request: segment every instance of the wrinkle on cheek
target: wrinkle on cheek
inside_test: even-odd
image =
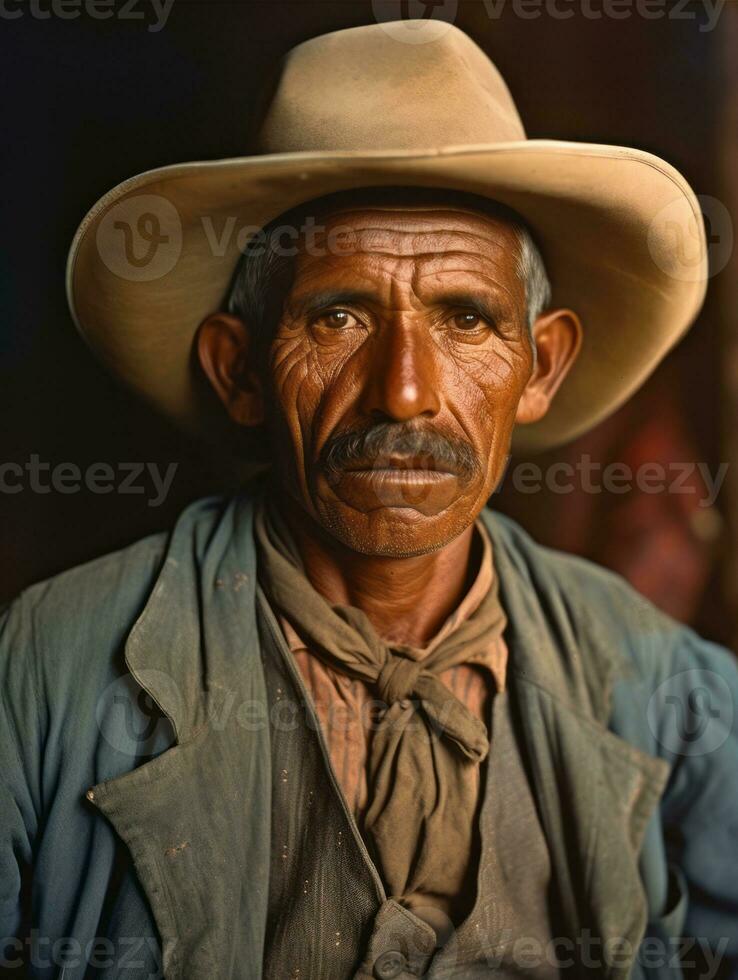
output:
[[[514,357],[508,350],[499,348],[481,351],[478,347],[466,350],[462,355],[456,357],[454,363],[459,375],[464,377],[466,383],[478,388],[482,391],[493,393],[498,401],[500,394],[510,383],[510,378],[515,375],[517,366]]]
[[[297,416],[296,423],[300,433],[302,468],[300,478],[306,488],[309,481],[309,463],[313,455],[313,448],[314,422],[317,415],[320,402],[320,394],[310,388],[304,381],[297,394]]]
[[[270,360],[270,366],[273,388],[280,418],[279,428],[288,433],[293,446],[289,468],[296,475],[299,482],[304,483],[303,477],[305,448],[305,433],[302,421],[306,413],[306,381],[311,374],[310,351],[299,335],[294,336],[276,337],[273,343]],[[282,460],[283,465],[287,462]]]
[[[530,350],[523,342],[510,343],[496,339],[482,344],[449,342],[445,350],[445,363],[442,368],[448,399],[457,402],[457,410],[469,413],[472,419],[476,410],[486,411],[493,417],[499,417],[506,403],[516,407],[532,368],[532,358]]]
[[[281,407],[283,415],[289,420],[290,413],[289,406],[295,404],[297,400],[297,394],[309,373],[308,359],[298,353],[292,356],[283,358],[279,365],[275,365],[273,372],[273,382],[276,394],[277,400]]]
[[[326,408],[341,398],[342,388],[351,387],[350,378],[354,372],[346,369],[356,361],[354,356],[363,345],[347,337],[334,337],[323,343],[307,328],[299,324],[294,328],[285,327],[285,335],[275,339],[271,358],[273,383],[285,428],[293,445],[290,454],[292,458],[291,468],[306,498],[310,497],[311,464],[315,457]]]
[[[306,368],[287,406],[295,405],[294,424],[299,433],[306,481],[307,477],[308,460],[312,457],[312,435],[314,428],[314,423],[325,389],[322,379],[313,364],[314,358],[308,357],[305,361]]]
[[[457,357],[455,352],[447,368],[447,404],[467,438],[477,451],[484,470],[482,497],[497,479],[497,472],[504,463],[500,458],[503,448],[502,443],[512,431],[517,407],[532,367],[531,351],[522,343],[510,344],[498,341],[492,346],[486,347],[469,345]]]
[[[299,383],[309,377],[324,386],[326,381],[325,359],[319,351],[319,346],[307,332],[303,332],[293,337],[276,340],[273,348],[272,367],[274,381],[278,390]]]

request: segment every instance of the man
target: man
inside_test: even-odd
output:
[[[511,96],[486,56],[456,28],[423,45],[402,45],[382,25],[340,32],[302,44],[288,56],[261,125],[257,157],[155,170],[112,190],[83,221],[69,257],[69,298],[80,329],[114,371],[179,421],[223,433],[235,455],[272,464],[237,496],[195,502],[172,529],[28,590],[6,610],[2,638],[2,830],[0,911],[7,973],[33,976],[343,978],[534,976],[677,977],[690,968],[704,976],[738,977],[738,744],[733,721],[738,675],[732,656],[657,612],[609,572],[535,545],[519,528],[484,507],[502,475],[511,443],[545,446],[570,438],[613,410],[641,382],[694,318],[704,294],[704,277],[679,276],[675,233],[696,227],[697,205],[684,180],[663,162],[635,150],[526,141]],[[249,229],[242,256],[209,252],[202,222],[232,216]],[[135,231],[149,244],[144,258],[129,249]],[[218,414],[199,383],[206,377],[219,400]]]

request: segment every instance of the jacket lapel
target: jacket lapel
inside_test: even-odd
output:
[[[177,744],[141,767],[91,788],[87,797],[105,814],[129,849],[161,936],[164,974],[168,978],[230,977],[259,978],[261,971],[269,875],[271,788],[268,720],[254,609],[256,570],[251,534],[251,503],[238,497],[223,509],[215,501],[189,507],[175,527],[163,568],[146,608],[129,635],[124,661],[139,685],[146,689],[173,725]]]
[[[646,826],[662,792],[670,769],[665,761],[645,753],[607,729],[612,683],[628,666],[610,643],[600,643],[597,629],[587,629],[587,616],[597,616],[597,605],[587,614],[586,597],[574,616],[561,569],[552,569],[543,549],[532,549],[527,537],[487,511],[483,516],[491,535],[503,603],[509,623],[511,693],[518,712],[531,781],[549,847],[560,906],[560,918],[567,937],[584,942],[572,952],[586,968],[585,956],[602,961],[596,975],[627,979],[647,923],[647,902],[638,867],[639,853]]]
[[[600,729],[532,684],[516,678],[517,697],[534,788],[548,842],[565,934],[574,939],[592,937],[589,959],[605,958],[596,975],[617,978],[627,978],[646,927],[648,906],[638,867],[639,853],[645,827],[663,789],[668,771],[666,763],[637,751],[615,735]],[[584,953],[576,952],[585,966]]]

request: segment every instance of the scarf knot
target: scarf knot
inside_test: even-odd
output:
[[[408,659],[389,648],[386,658],[377,678],[376,685],[381,700],[388,705],[411,697],[415,692],[417,682],[423,666],[418,662]]]

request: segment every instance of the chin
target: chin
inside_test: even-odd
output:
[[[350,509],[339,502],[329,507],[321,507],[321,523],[325,530],[349,549],[369,556],[402,558],[431,553],[440,550],[452,541],[472,523],[477,514],[466,507],[461,505],[457,516],[455,507],[433,516],[419,512],[411,507],[381,507],[365,513]]]

